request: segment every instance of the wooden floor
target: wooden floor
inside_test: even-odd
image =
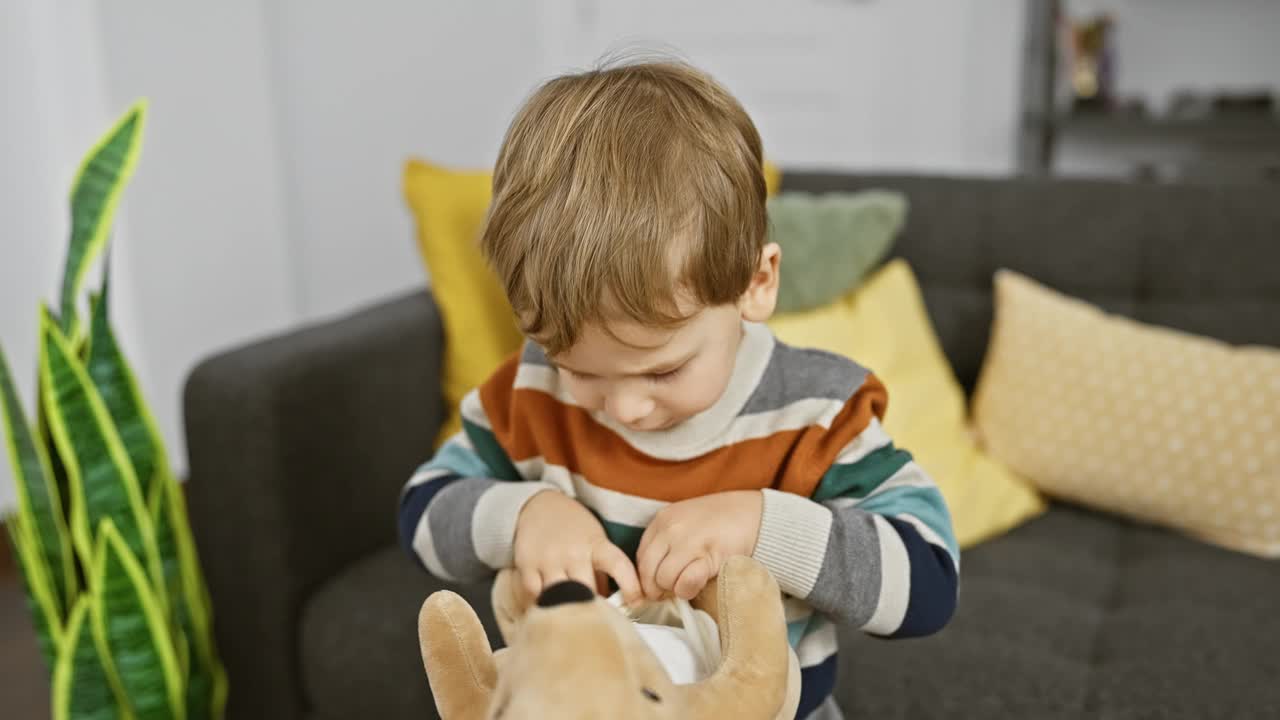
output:
[[[0,527],[0,717],[27,720],[36,720],[50,717],[48,674],[40,657],[17,570],[11,557],[7,533]]]

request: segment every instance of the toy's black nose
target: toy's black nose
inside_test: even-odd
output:
[[[565,580],[544,589],[537,599],[537,606],[544,608],[552,607],[565,604],[591,602],[596,594],[587,586],[573,580]]]

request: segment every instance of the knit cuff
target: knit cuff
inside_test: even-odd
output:
[[[560,491],[553,484],[542,482],[497,482],[482,495],[475,506],[472,524],[472,538],[477,558],[496,571],[513,566],[513,554],[514,536],[519,515],[526,503],[534,496],[544,491]]]
[[[798,598],[806,598],[814,587],[824,561],[833,515],[827,507],[796,494],[764,489],[761,525],[753,557],[764,565],[774,576],[783,592]]]

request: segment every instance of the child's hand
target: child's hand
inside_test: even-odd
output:
[[[726,560],[735,555],[751,556],[755,548],[763,509],[763,498],[759,491],[734,491],[713,494],[672,504],[656,514],[642,537],[637,554],[637,566],[640,582],[646,597],[654,601],[669,593],[686,600],[692,599],[715,577]]]
[[[548,490],[537,494],[527,502],[518,517],[514,542],[514,563],[525,589],[535,598],[543,589],[563,580],[574,580],[603,593],[602,575],[612,577],[622,592],[624,600],[630,603],[640,599],[641,591],[634,567],[624,552],[609,541],[600,523],[592,513],[577,501],[559,492]]]

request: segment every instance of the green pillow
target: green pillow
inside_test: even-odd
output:
[[[814,194],[797,192],[783,193],[768,200],[769,239],[782,247],[782,258],[777,312],[781,313],[802,311],[827,304],[857,287],[862,280],[888,253],[905,219],[907,200],[901,193],[883,190]]]

